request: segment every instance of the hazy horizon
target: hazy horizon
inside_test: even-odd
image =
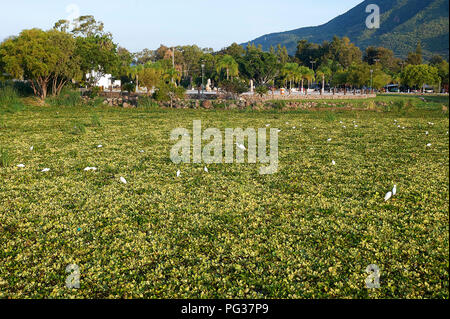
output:
[[[320,25],[347,11],[363,1],[361,0],[346,0],[344,4],[329,0],[320,1],[320,5],[310,1],[281,0],[276,2],[264,0],[255,0],[243,1],[229,0],[226,4],[201,0],[186,1],[176,0],[156,3],[139,0],[131,0],[125,3],[116,0],[104,1],[64,1],[44,0],[37,2],[29,0],[19,0],[2,4],[0,36],[1,40],[13,35],[17,35],[21,30],[32,28],[50,29],[57,20],[73,17],[77,10],[67,11],[68,7],[79,8],[79,15],[93,15],[99,21],[105,22],[105,30],[113,34],[115,42],[133,52],[139,51],[145,48],[156,49],[161,43],[169,46],[195,44],[201,47],[219,50],[235,42],[243,44],[265,34],[292,30],[303,27]]]

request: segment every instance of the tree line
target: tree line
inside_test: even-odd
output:
[[[58,21],[51,30],[45,31],[38,29],[23,30],[19,35],[8,38],[0,44],[0,76],[3,80],[10,78],[23,80],[29,83],[35,95],[44,100],[49,94],[57,96],[66,85],[76,85],[92,89],[103,75],[112,74],[114,79],[120,79],[124,90],[131,92],[143,87],[156,98],[164,101],[183,96],[185,88],[197,88],[204,86],[206,79],[210,79],[213,86],[238,94],[248,90],[250,79],[254,84],[257,92],[263,95],[271,88],[288,87],[291,91],[294,87],[303,90],[315,82],[323,89],[329,87],[346,89],[363,88],[380,89],[391,83],[422,89],[425,84],[448,87],[449,63],[439,56],[434,56],[427,64],[423,61],[421,44],[404,59],[397,58],[391,50],[381,47],[369,47],[363,52],[347,38],[334,37],[332,41],[316,44],[303,40],[298,42],[296,54],[289,56],[286,47],[271,47],[268,53],[249,43],[246,48],[235,43],[217,52],[208,48],[201,48],[195,45],[170,47],[162,45],[156,50],[145,49],[134,54],[113,42],[112,34],[105,31],[103,23],[95,20],[94,16],[82,16],[72,22],[65,20]]]

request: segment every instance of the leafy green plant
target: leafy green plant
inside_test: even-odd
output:
[[[258,86],[257,88],[256,86],[255,92],[262,97],[267,94],[269,90],[267,86]]]

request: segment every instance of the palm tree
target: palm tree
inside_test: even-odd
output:
[[[326,78],[327,80],[331,77],[332,73],[331,69],[327,66],[325,65],[321,65],[317,71],[317,76],[322,78],[322,86],[320,94],[322,95],[324,93],[325,83]]]
[[[294,82],[301,78],[299,73],[299,65],[296,63],[287,63],[283,66],[282,70],[282,74],[285,79],[290,82],[290,86],[289,93],[291,93],[292,89],[292,84],[293,80]]]
[[[132,79],[136,81],[136,84],[135,91],[136,93],[139,87],[139,72],[143,70],[145,66],[141,65],[133,65],[135,66],[131,66],[128,71],[129,74],[128,74]]]
[[[227,79],[228,81],[230,76],[238,76],[239,72],[238,68],[238,64],[232,56],[228,55],[224,55],[219,61],[217,67],[217,72],[219,73],[223,70],[225,69],[227,74]]]
[[[306,67],[305,66],[302,73],[302,88],[303,86],[303,80],[306,80],[307,82],[307,86],[309,89],[309,83],[311,83],[315,78],[315,74],[313,70]],[[307,95],[307,91],[306,89],[306,93]]]

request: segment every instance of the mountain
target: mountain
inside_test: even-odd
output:
[[[294,55],[296,51],[296,45],[299,40],[305,39],[311,42],[320,44],[324,41],[331,41],[334,35],[341,37],[346,36],[363,50],[369,46],[382,46],[393,50],[396,56],[405,58],[409,52],[416,50],[417,42],[421,41],[424,57],[429,58],[434,54],[439,54],[448,59],[449,55],[449,0],[366,0],[344,14],[339,16],[325,24],[319,26],[302,28],[290,31],[265,35],[249,42],[262,46],[267,52],[271,46],[275,47],[279,44],[286,46],[290,55]],[[371,4],[376,4],[381,8],[380,29],[367,29],[366,20],[370,13],[366,13],[366,7]]]

